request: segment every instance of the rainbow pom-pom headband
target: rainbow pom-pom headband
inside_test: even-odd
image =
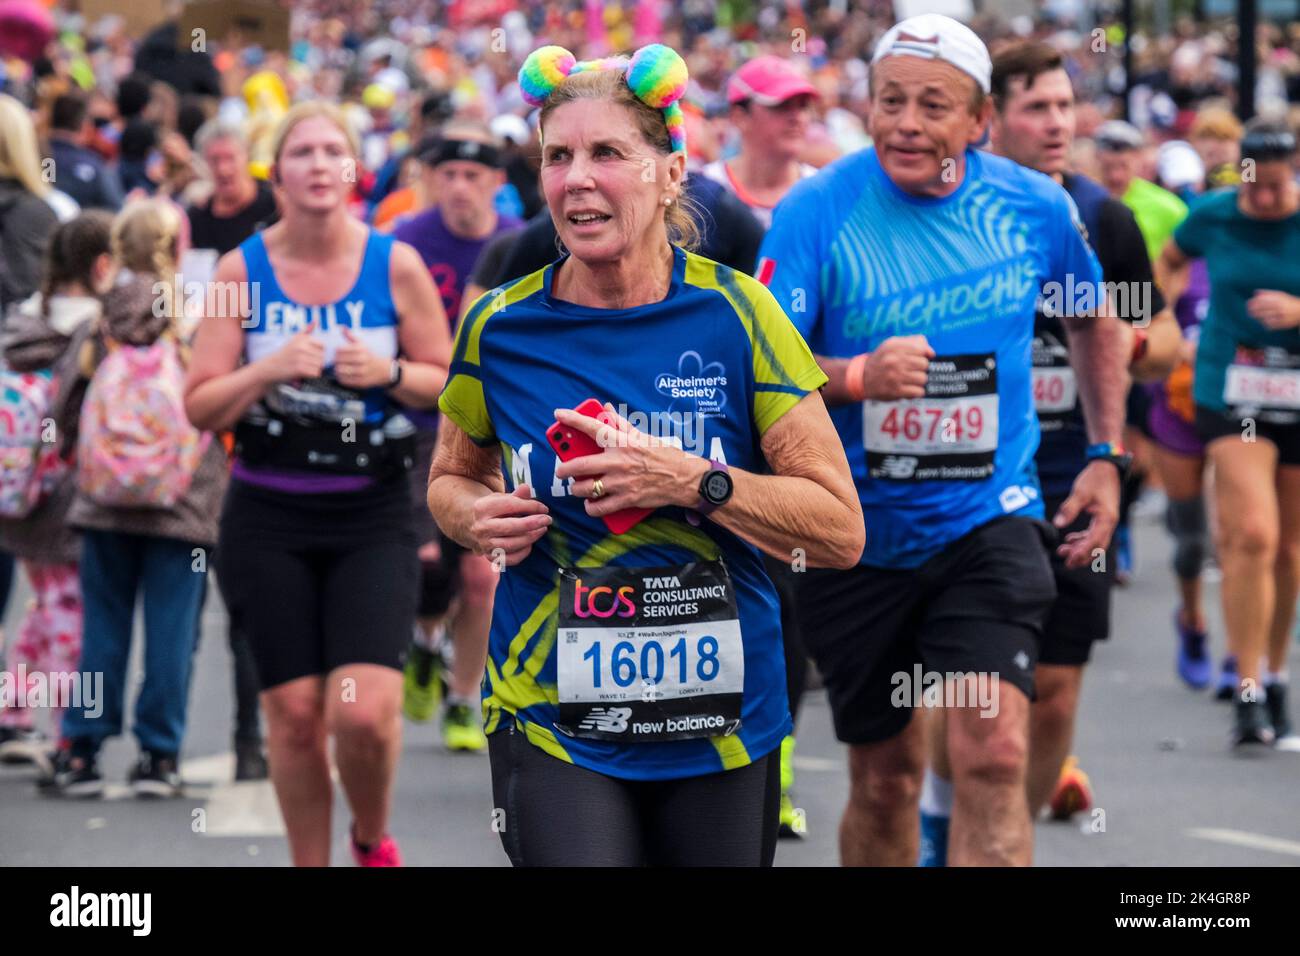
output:
[[[650,44],[636,51],[630,58],[614,57],[579,62],[567,49],[554,45],[542,47],[528,55],[517,76],[523,98],[531,105],[540,107],[565,78],[575,73],[599,70],[617,70],[624,73],[627,84],[635,96],[644,103],[663,112],[673,151],[684,152],[686,148],[684,115],[678,102],[686,90],[688,75],[686,64],[677,52],[662,44]]]

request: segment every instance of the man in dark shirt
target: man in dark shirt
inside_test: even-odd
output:
[[[138,43],[135,56],[135,70],[169,84],[181,95],[192,94],[214,97],[222,96],[221,78],[210,54],[204,50],[193,50],[188,36],[183,46],[178,43],[179,23],[174,19],[159,24]]]
[[[81,94],[69,93],[58,96],[53,103],[49,136],[51,156],[54,161],[55,186],[75,200],[84,209],[99,208],[115,212],[122,206],[123,194],[116,172],[108,168],[101,157],[85,145],[94,130],[88,118],[88,102]]]
[[[276,221],[278,214],[273,192],[267,184],[254,178],[249,171],[247,148],[240,127],[214,119],[203,126],[195,136],[196,150],[209,168],[213,183],[212,196],[207,202],[188,211],[191,231],[191,246],[196,249],[211,249],[223,255],[257,232]]]
[[[485,557],[469,552],[439,532],[428,511],[425,495],[437,421],[436,412],[406,411],[420,431],[412,490],[422,567],[422,582],[416,638],[408,658],[404,706],[407,716],[418,722],[429,720],[436,703],[441,646],[448,635],[455,654],[446,673],[447,694],[442,726],[444,744],[451,750],[481,751],[487,747],[478,715],[478,690],[485,662],[496,571]],[[459,320],[466,283],[483,249],[497,234],[519,227],[519,220],[496,213],[494,196],[505,180],[499,142],[486,125],[471,120],[448,123],[438,135],[426,137],[415,149],[427,194],[438,197],[433,207],[400,220],[392,232],[395,238],[414,247],[429,270],[454,332]]]
[[[1068,169],[1075,128],[1075,94],[1059,53],[1047,43],[1026,42],[1003,48],[992,61],[991,92],[994,109],[991,133],[992,151],[1051,177],[1073,198],[1088,239],[1102,267],[1104,289],[1043,289],[1032,344],[1034,402],[1041,428],[1041,440],[1035,457],[1047,519],[1053,520],[1079,474],[1104,446],[1090,445],[1070,355],[1068,330],[1059,317],[1061,296],[1091,295],[1094,302],[1110,299],[1110,310],[1093,321],[1124,323],[1129,352],[1115,356],[1135,379],[1158,379],[1171,369],[1181,335],[1154,282],[1146,246],[1132,212],[1097,183]],[[1113,555],[1097,554],[1090,565],[1070,570],[1053,550],[1051,560],[1058,594],[1043,628],[1035,671],[1036,696],[1031,709],[1027,776],[1028,806],[1034,819],[1048,802],[1059,819],[1091,807],[1088,778],[1069,756],[1083,673],[1094,642],[1109,637]],[[932,737],[936,760],[926,775],[921,798],[922,865],[942,865],[946,856],[947,820],[951,813],[951,787],[940,770],[946,763],[944,736],[941,730]],[[1128,465],[1118,446],[1109,446],[1109,459],[1124,475]],[[1077,523],[1061,529],[1062,535],[1079,530],[1089,519],[1084,514]]]

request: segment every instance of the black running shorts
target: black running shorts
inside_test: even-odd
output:
[[[810,570],[801,575],[798,599],[801,635],[826,684],[837,739],[849,744],[870,744],[894,737],[908,725],[916,696],[907,694],[931,674],[998,674],[999,695],[1008,683],[1032,698],[1034,671],[1043,625],[1056,594],[1048,552],[1055,545],[1056,533],[1041,521],[1009,515],[975,529],[917,568],[905,570],[858,566],[849,570]]]
[[[1066,666],[1080,666],[1089,662],[1092,643],[1109,638],[1111,622],[1111,591],[1115,576],[1115,554],[1110,550],[1081,568],[1067,569],[1064,560],[1052,549],[1051,564],[1056,584],[1057,596],[1046,621],[1039,653],[1039,663]],[[1062,536],[1086,528],[1090,518],[1085,514],[1061,532]],[[1048,499],[1044,502],[1049,519],[1054,517],[1063,499]]]
[[[401,669],[415,620],[419,567],[407,477],[403,473],[360,492],[292,495],[233,480],[225,501],[216,561],[232,620],[246,632],[264,690],[301,677],[326,674],[344,664],[366,663]]]
[[[1230,412],[1213,410],[1197,404],[1195,423],[1198,435],[1206,447],[1218,438],[1232,437],[1242,440],[1245,435],[1253,433],[1255,438],[1269,441],[1277,447],[1279,455],[1279,464],[1285,466],[1300,466],[1300,424],[1281,424],[1269,421],[1264,417],[1247,420]]]

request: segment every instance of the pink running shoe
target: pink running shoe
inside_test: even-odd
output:
[[[378,842],[365,849],[358,844],[353,835],[351,839],[352,854],[356,865],[360,867],[399,867],[403,866],[400,850],[395,840],[386,833]]]

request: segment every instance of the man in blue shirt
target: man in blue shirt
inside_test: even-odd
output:
[[[1095,443],[1116,442],[1122,422],[1123,376],[1113,376],[1115,344],[1090,319],[1100,272],[1071,199],[1056,183],[1009,161],[974,151],[989,121],[990,56],[974,32],[945,16],[925,15],[902,21],[882,38],[873,58],[871,135],[876,146],[843,159],[795,187],[776,211],[758,271],[809,343],[830,380],[823,393],[844,444],[863,506],[868,540],[859,567],[842,573],[807,572],[802,587],[803,632],[828,688],[838,738],[850,745],[850,798],[841,827],[841,857],[845,864],[911,865],[918,856],[917,800],[924,761],[922,722],[910,720],[912,707],[945,705],[954,792],[951,859],[960,864],[1030,863],[1032,832],[1025,791],[1029,706],[1042,623],[1056,594],[1048,556],[1058,537],[1046,523],[1033,458],[1040,434],[1032,400],[1030,351],[1038,296],[1050,294],[1073,339],[1082,403]],[[1076,567],[1106,545],[1118,510],[1119,472],[1105,461],[1085,467],[1058,513],[1058,527],[1089,513],[1088,528],[1065,537],[1060,553]]]

